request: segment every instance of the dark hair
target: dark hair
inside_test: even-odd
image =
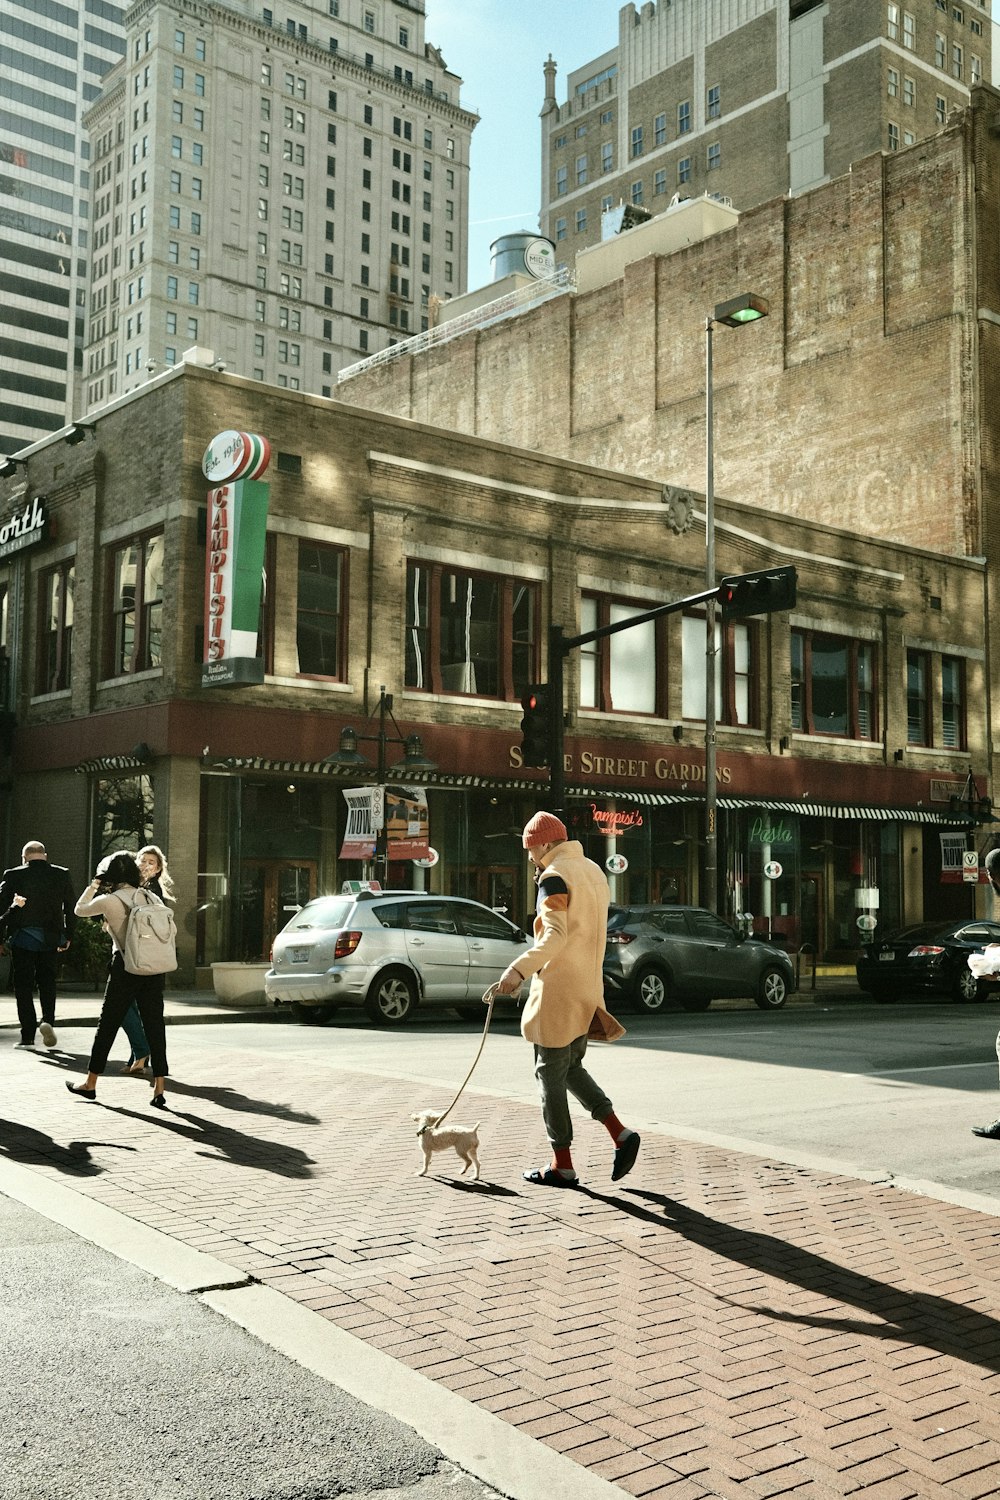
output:
[[[125,884],[138,888],[142,883],[142,877],[135,859],[131,854],[120,852],[112,856],[104,872],[99,878],[99,890],[105,892],[112,891],[118,886]]]

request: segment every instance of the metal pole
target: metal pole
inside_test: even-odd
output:
[[[564,703],[564,667],[565,649],[563,639],[563,628],[558,625],[549,625],[548,667],[550,723],[550,746],[551,754],[549,787],[550,809],[565,820]]]
[[[718,909],[716,746],[716,599],[709,598],[706,604],[705,758],[705,798],[704,889],[701,895],[703,906],[715,914]],[[713,319],[709,316],[706,320],[706,554],[705,586],[707,590],[716,588],[714,495]]]
[[[392,708],[392,697],[386,694],[384,684],[380,688],[379,715],[379,729],[377,741],[377,769],[376,778],[382,801],[381,826],[376,830],[375,851],[375,878],[386,888],[388,884],[388,865],[387,832],[385,817],[386,745],[386,712]]]

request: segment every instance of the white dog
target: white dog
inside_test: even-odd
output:
[[[478,1180],[480,1173],[478,1154],[479,1139],[478,1135],[479,1121],[473,1128],[446,1127],[440,1130],[434,1129],[440,1116],[430,1113],[412,1114],[411,1119],[418,1123],[418,1137],[424,1157],[423,1169],[416,1175],[422,1176],[427,1173],[433,1153],[452,1147],[463,1160],[465,1164],[460,1175],[464,1175],[470,1166],[474,1168],[472,1180]]]

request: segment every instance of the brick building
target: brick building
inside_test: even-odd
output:
[[[541,124],[542,180],[541,231],[553,239],[564,263],[601,237],[601,211],[624,201],[658,213],[675,193],[691,197],[707,192],[728,196],[740,211],[785,194],[795,195],[841,175],[876,150],[896,151],[938,133],[953,112],[967,107],[972,87],[991,80],[991,20],[986,0],[904,0],[901,4],[871,0],[729,0],[668,0],[620,8],[618,46],[570,71],[565,103],[557,102],[555,62],[547,60]]]
[[[547,624],[575,632],[698,593],[705,571],[700,527],[676,533],[666,524],[660,482],[514,448],[184,364],[108,406],[91,430],[71,429],[36,445],[0,484],[0,636],[17,724],[1,774],[5,858],[29,835],[42,837],[82,883],[106,848],[153,839],[167,850],[178,887],[183,979],[214,961],[261,958],[290,907],[363,871],[339,855],[347,823],[343,788],[373,780],[375,771],[342,773],[327,762],[345,726],[369,734],[383,685],[394,697],[393,733],[418,733],[437,768],[426,775],[435,868],[390,864],[389,883],[467,894],[523,915],[531,891],[518,830],[545,798],[546,774],[520,765],[520,699],[528,683],[546,679]],[[969,889],[954,881],[966,835],[948,811],[972,764],[984,793],[988,750],[983,563],[721,500],[717,528],[719,568],[728,574],[780,562],[799,568],[797,609],[719,630],[720,908],[790,944],[841,954],[857,946],[859,904],[877,889],[883,921],[971,907]],[[705,616],[681,610],[567,659],[567,811],[574,832],[597,859],[622,851],[630,865],[614,882],[619,899],[698,899],[704,803]],[[206,484],[199,465],[212,437],[228,429],[262,433],[272,442],[260,685],[202,686]],[[764,882],[764,858],[781,857],[782,878]]]

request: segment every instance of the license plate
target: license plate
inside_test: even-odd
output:
[[[290,962],[295,963],[306,963],[309,959],[311,949],[308,947],[295,947],[290,949]]]
[[[883,952],[879,954],[879,962],[890,962],[894,961],[895,955],[891,952]]]

